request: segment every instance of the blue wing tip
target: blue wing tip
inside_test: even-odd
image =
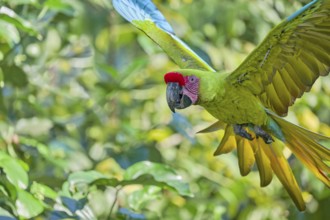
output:
[[[287,17],[287,21],[291,21],[304,12],[313,5],[319,1],[320,0],[313,0],[313,1],[307,4],[301,8],[297,11],[295,12],[291,15]]]
[[[117,12],[128,21],[131,22],[135,20],[141,21],[144,20],[150,20],[154,22],[158,27],[167,32],[171,34],[175,34],[171,26],[167,21],[163,15],[157,8],[153,3],[151,0],[112,0],[112,3]]]

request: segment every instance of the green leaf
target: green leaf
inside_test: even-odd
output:
[[[0,152],[0,167],[2,167],[9,181],[15,185],[16,187],[24,189],[27,187],[28,183],[28,177],[27,173],[23,168],[21,164],[15,159],[2,152]]]
[[[6,197],[11,201],[15,201],[17,198],[17,193],[16,186],[9,181],[6,175],[0,175],[0,198],[2,197]]]
[[[136,182],[136,184],[154,185],[162,186],[162,187],[166,186],[176,191],[181,195],[186,196],[192,196],[192,194],[187,183],[184,183],[181,176],[177,175],[173,169],[166,165],[157,163],[153,163],[148,161],[143,161],[133,165],[127,169],[124,175],[124,180],[132,180],[128,182]],[[149,174],[153,179],[147,178]],[[139,177],[144,177],[140,180]],[[151,181],[154,180],[155,182]]]
[[[68,3],[62,0],[49,0],[44,3],[44,6],[46,6],[53,10],[57,11],[69,16],[74,16],[75,12],[74,8]]]
[[[3,65],[2,70],[4,74],[4,79],[5,83],[9,83],[14,86],[17,87],[21,88],[27,85],[28,84],[28,80],[26,75],[24,71],[19,67],[15,66],[4,66]]]
[[[11,48],[15,46],[15,44],[19,43],[20,39],[20,36],[18,31],[16,27],[13,25],[7,22],[0,20],[0,39],[2,38],[9,46]]]
[[[128,203],[131,208],[135,210],[142,210],[145,206],[147,203],[160,197],[161,193],[161,188],[156,186],[146,186],[142,188],[142,189],[134,191],[133,193],[129,194],[128,201]]]
[[[103,185],[112,186],[114,187],[118,185],[119,181],[115,178],[109,178],[102,174],[96,171],[80,171],[71,174],[68,179],[68,181],[71,186],[75,186],[78,187],[82,185]]]
[[[54,200],[57,198],[57,194],[54,190],[47,186],[36,182],[33,182],[30,192],[36,197],[42,199],[43,201],[45,197],[48,198],[50,198]]]
[[[110,178],[96,171],[90,171],[84,172],[82,171],[71,174],[68,179],[69,184],[82,191],[86,185],[109,186],[115,187],[119,185],[123,186],[135,184],[147,185],[151,185],[158,186],[162,188],[168,188],[175,191],[181,195],[186,196],[193,196],[190,190],[188,184],[183,182],[181,176],[177,175],[174,170],[167,166],[162,164],[148,162],[147,161],[143,162],[137,163],[127,169],[124,176],[124,180],[120,181],[115,178]]]
[[[0,20],[6,21],[7,22],[13,25],[17,28],[31,35],[32,36],[37,36],[38,34],[38,32],[29,21],[25,20],[18,15],[11,9],[7,7],[3,6],[1,7],[0,8]]]
[[[18,190],[18,198],[16,201],[16,205],[18,214],[21,216],[25,218],[32,218],[38,215],[43,212],[44,209],[42,203],[39,201],[29,193],[23,190]]]
[[[76,185],[80,183],[83,183],[90,184],[94,182],[99,180],[106,179],[108,180],[110,178],[108,178],[104,175],[96,171],[81,171],[73,173],[69,176],[68,181],[71,184]]]

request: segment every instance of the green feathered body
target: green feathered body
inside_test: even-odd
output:
[[[184,76],[194,75],[199,78],[198,100],[195,104],[203,106],[208,112],[218,119],[216,123],[200,132],[206,132],[224,129],[224,135],[214,155],[224,154],[236,149],[240,171],[243,176],[248,175],[255,162],[259,170],[261,186],[267,186],[272,180],[274,173],[283,184],[299,210],[305,210],[305,204],[297,182],[283,152],[284,147],[288,147],[295,156],[320,180],[330,188],[330,149],[321,145],[318,141],[330,141],[330,138],[312,132],[290,123],[281,118],[287,114],[289,108],[304,92],[308,92],[318,77],[328,75],[330,71],[330,0],[313,0],[283,21],[271,31],[256,49],[244,60],[240,66],[231,73],[218,73],[200,57],[186,44],[177,37],[170,25],[162,14],[150,0],[113,0],[115,8],[128,20],[145,33],[165,51],[169,56],[181,69],[176,71]],[[258,125],[268,132],[275,141],[269,144],[253,133],[252,126],[245,128],[255,137],[249,140],[236,134],[233,126],[238,124]]]
[[[200,78],[199,98],[196,104],[203,106],[209,113],[222,122],[229,124],[244,124],[251,123],[255,125],[266,125],[267,121],[267,115],[264,107],[258,98],[247,89],[243,87],[237,87],[233,86],[228,82],[227,77],[229,74],[209,72],[190,69],[181,69],[180,72],[185,75],[194,75]]]

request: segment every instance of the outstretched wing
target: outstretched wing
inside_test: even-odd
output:
[[[264,106],[282,116],[286,115],[289,107],[294,103],[295,99],[301,97],[303,93],[309,91],[316,79],[320,76],[324,76],[328,74],[330,70],[330,0],[314,0],[289,17],[271,31],[265,39],[228,78],[229,82],[236,87],[242,86],[250,90],[260,99]]]
[[[166,20],[162,13],[158,10],[151,0],[113,0],[113,5],[117,12],[139,29],[141,30],[162,48],[175,63],[182,68],[199,69],[203,70],[214,71],[214,69],[210,66],[200,57],[186,44],[176,36],[170,24]]]

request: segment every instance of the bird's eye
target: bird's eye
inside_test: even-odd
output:
[[[195,76],[190,76],[189,79],[190,82],[195,82]]]

